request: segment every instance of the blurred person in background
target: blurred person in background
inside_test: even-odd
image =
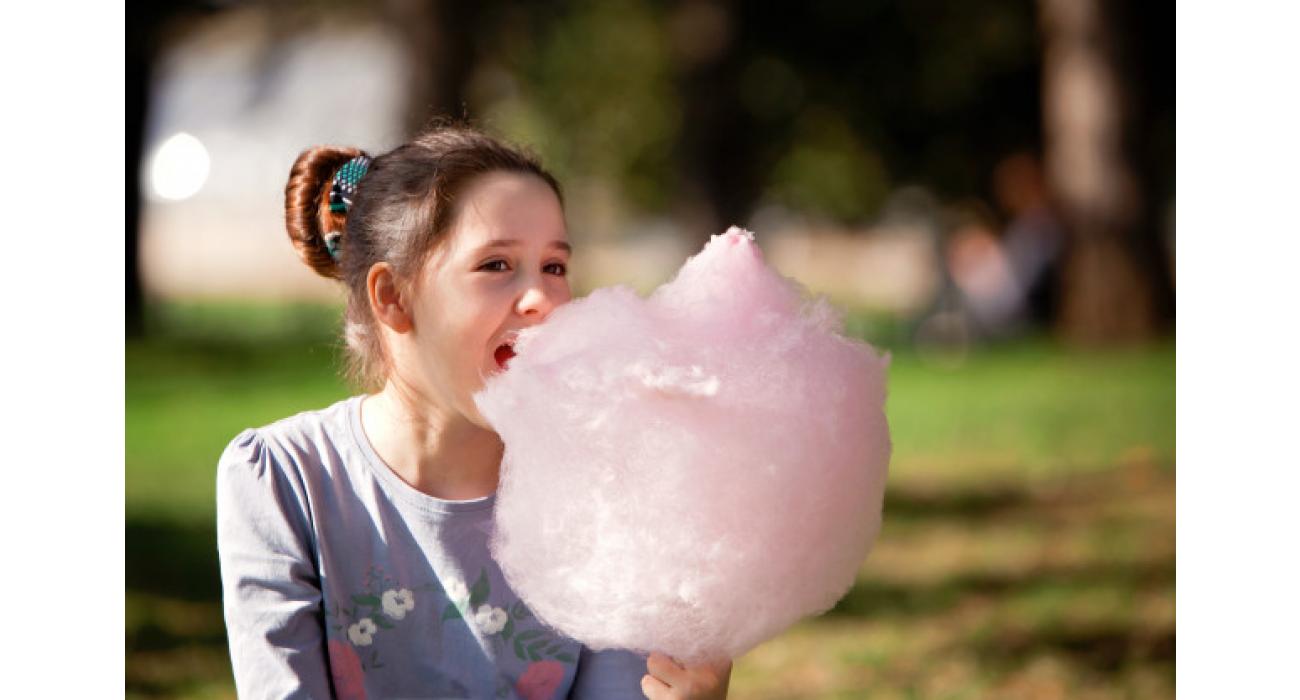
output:
[[[356,148],[314,147],[298,156],[286,187],[286,223],[290,239],[304,261],[318,274],[343,282],[348,292],[345,328],[351,378],[367,392],[236,436],[220,458],[218,474],[218,538],[224,610],[237,688],[243,697],[316,697],[633,698],[725,698],[732,664],[682,667],[665,655],[590,650],[542,625],[510,588],[488,548],[504,446],[471,399],[491,373],[506,371],[517,331],[541,323],[572,296],[567,276],[570,248],[559,184],[533,157],[469,127],[444,125],[374,159]]]
[[[966,217],[950,234],[944,257],[949,273],[962,298],[962,306],[969,319],[974,335],[988,339],[1006,338],[1049,325],[1054,318],[1065,234],[1048,201],[1046,186],[1038,160],[1029,153],[1019,152],[1006,157],[994,168],[993,185],[995,197],[1010,221],[999,236],[986,217]]]

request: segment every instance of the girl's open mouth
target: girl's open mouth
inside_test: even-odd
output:
[[[506,370],[508,361],[516,355],[511,344],[506,343],[497,347],[494,353],[494,357],[499,367]]]

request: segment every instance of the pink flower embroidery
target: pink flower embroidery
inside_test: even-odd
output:
[[[526,700],[549,700],[562,681],[566,672],[565,667],[561,662],[550,660],[545,660],[532,663],[520,677],[516,684],[516,691]]]
[[[366,700],[366,693],[364,683],[364,673],[361,662],[354,649],[348,644],[339,640],[330,639],[328,643],[328,650],[331,668],[332,682],[336,697],[342,700]]]

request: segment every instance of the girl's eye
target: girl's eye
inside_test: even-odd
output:
[[[478,269],[484,271],[490,271],[495,272],[508,270],[510,265],[504,260],[497,259],[483,263]],[[558,276],[567,276],[567,266],[563,263],[557,263],[547,264],[544,269]]]

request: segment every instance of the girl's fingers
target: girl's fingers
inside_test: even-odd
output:
[[[670,687],[662,681],[651,675],[645,675],[641,680],[641,688],[644,695],[650,700],[658,700],[670,698]]]
[[[661,653],[655,652],[650,655],[647,660],[647,668],[650,674],[670,687],[678,685],[685,680],[686,670],[669,657]]]

